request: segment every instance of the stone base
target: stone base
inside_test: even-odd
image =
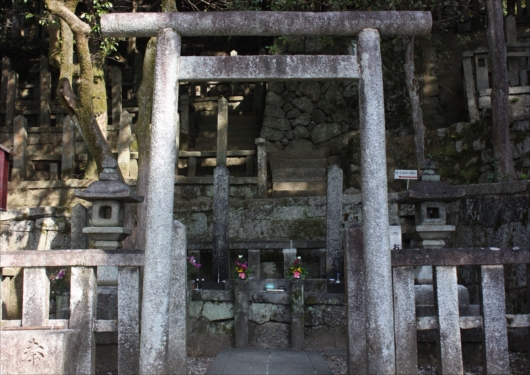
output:
[[[12,330],[12,331],[0,331],[0,373],[5,374],[74,374],[76,371],[76,352],[78,345],[78,330],[59,330],[55,331],[41,330]]]

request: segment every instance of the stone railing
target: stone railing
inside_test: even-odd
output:
[[[137,250],[50,250],[46,251],[13,251],[3,252],[0,261],[0,268],[4,271],[11,268],[23,267],[24,277],[21,320],[1,320],[1,359],[3,373],[32,373],[39,369],[38,373],[95,373],[95,332],[118,332],[118,359],[119,371],[123,373],[138,373],[140,304],[140,284],[139,267],[144,266],[144,252]],[[118,320],[96,320],[96,304],[97,292],[95,266],[118,266]],[[44,267],[71,267],[70,300],[70,316],[69,320],[59,319],[49,319],[50,284]],[[27,355],[28,341],[32,346],[33,354],[41,357],[37,362],[34,357],[21,358]]]

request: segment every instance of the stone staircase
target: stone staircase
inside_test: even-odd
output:
[[[228,115],[228,150],[255,150],[255,139],[259,138],[260,134],[261,126],[258,116],[244,115]],[[196,136],[194,150],[199,151],[216,151],[217,145],[217,115],[213,116],[196,116],[195,123],[199,130]]]
[[[329,155],[329,150],[325,149],[319,150],[297,150],[271,151],[268,156],[272,173],[272,181],[273,185],[272,196],[276,198],[283,197],[317,196],[326,195],[326,171],[327,163],[326,159]]]

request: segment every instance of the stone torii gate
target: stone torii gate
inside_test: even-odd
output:
[[[384,107],[380,35],[427,35],[432,27],[431,12],[349,12],[275,12],[135,13],[103,15],[101,22],[102,34],[106,37],[157,37],[150,159],[151,163],[148,178],[145,266],[142,309],[140,369],[143,374],[159,374],[168,372],[167,364],[169,289],[171,270],[169,261],[172,238],[175,163],[178,152],[175,140],[178,134],[178,96],[179,80],[202,82],[211,80],[244,81],[301,80],[359,80],[361,148],[363,237],[365,272],[365,293],[368,373],[391,374],[395,373],[395,360],[391,263],[389,242]],[[357,36],[357,56],[279,56],[181,57],[181,37],[186,36]],[[179,371],[186,368],[185,345],[185,316],[179,344],[184,346],[183,362]],[[176,276],[183,286],[186,279],[185,267],[181,269],[182,274]]]

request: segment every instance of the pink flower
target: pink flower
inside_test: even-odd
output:
[[[246,277],[245,273],[241,272],[243,273],[239,273],[239,278],[244,280]]]
[[[294,271],[293,276],[293,277],[298,279],[299,277],[300,279],[300,275],[301,275],[299,271]]]
[[[239,265],[243,268],[246,269],[248,269],[248,265],[246,261],[245,263]]]

